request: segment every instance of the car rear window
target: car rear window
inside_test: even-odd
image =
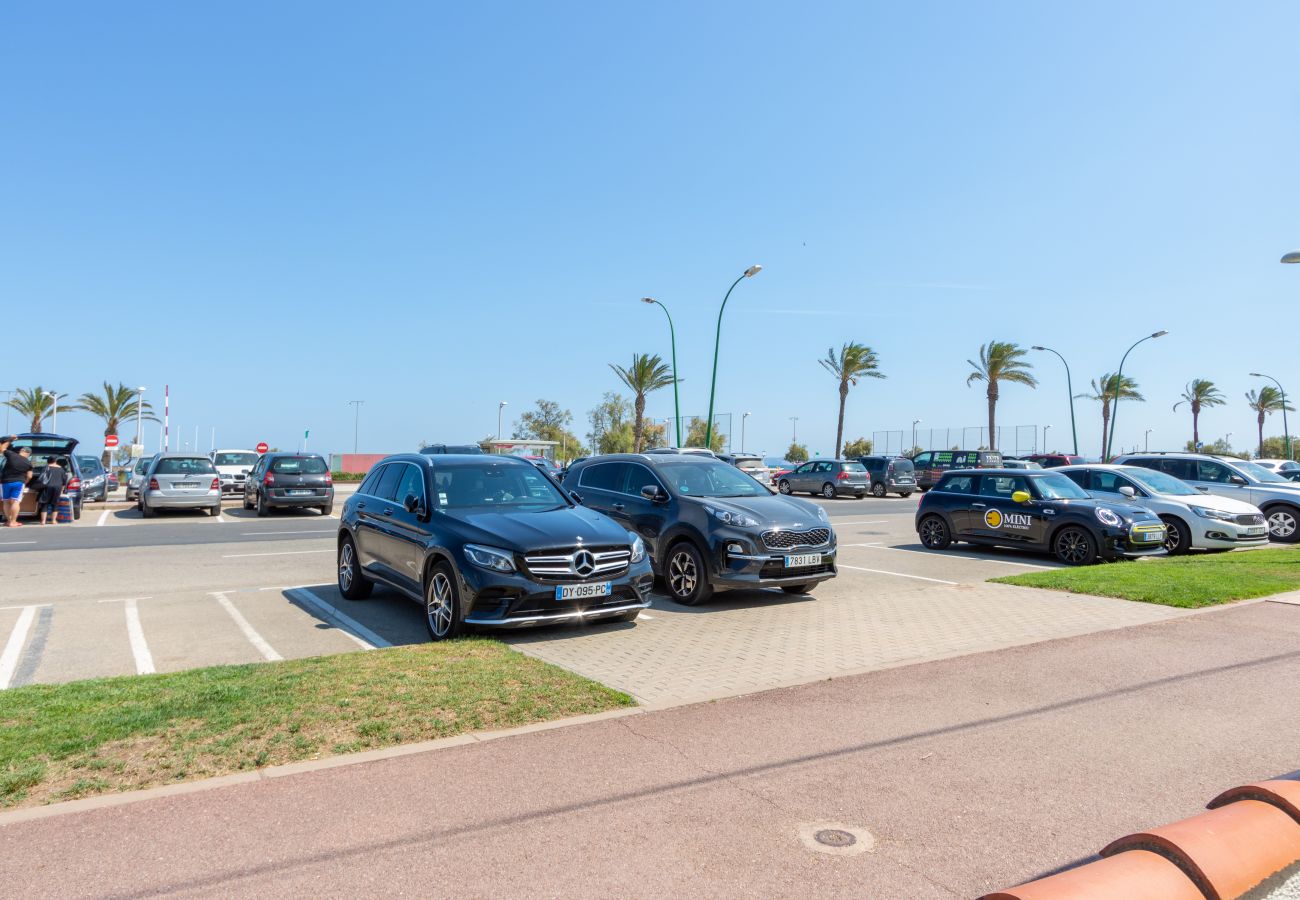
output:
[[[327,473],[327,467],[323,459],[318,457],[283,457],[273,460],[271,464],[271,471],[276,473],[305,475],[310,474],[323,474]]]
[[[866,470],[862,464],[857,462],[847,462],[842,464],[843,471],[850,472],[865,472]]]
[[[209,474],[215,473],[215,469],[211,461],[205,457],[193,457],[189,458],[166,458],[159,460],[154,474],[171,475],[186,475]]]
[[[910,474],[914,472],[914,466],[911,460],[903,459],[896,459],[891,462],[889,466],[892,471],[897,474]]]
[[[94,476],[103,473],[102,465],[99,459],[95,457],[78,456],[77,461],[84,475]]]

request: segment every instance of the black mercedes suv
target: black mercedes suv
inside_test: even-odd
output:
[[[419,453],[387,457],[372,469],[355,494],[344,502],[337,542],[338,586],[345,599],[358,600],[368,596],[376,583],[384,583],[422,604],[428,631],[434,641],[455,638],[468,626],[516,627],[585,620],[633,621],[648,604],[653,580],[643,541],[607,516],[579,506],[527,459],[490,455],[434,455]]]
[[[691,454],[615,454],[589,458],[568,468],[563,484],[583,505],[611,516],[645,542],[656,573],[663,578],[671,597],[680,604],[694,605],[705,601],[715,589],[780,587],[788,593],[806,593],[817,583],[835,577],[836,538],[823,508],[809,501],[777,495],[744,472],[713,457]]]

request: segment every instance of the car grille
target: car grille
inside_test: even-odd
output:
[[[1239,525],[1248,526],[1259,526],[1265,524],[1265,517],[1261,514],[1243,514],[1235,517],[1235,523]]]
[[[830,528],[818,528],[805,531],[770,531],[762,533],[762,539],[765,547],[770,550],[782,550],[800,547],[814,547],[826,544],[830,538]]]
[[[542,579],[558,581],[582,581],[599,577],[615,577],[623,573],[629,566],[631,558],[631,549],[626,547],[585,548],[580,547],[526,555],[524,561],[529,573]]]
[[[833,563],[825,563],[814,566],[791,568],[786,568],[780,560],[764,564],[760,572],[760,579],[772,579],[819,575],[834,572]]]

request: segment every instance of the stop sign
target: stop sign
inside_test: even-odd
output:
[[[260,442],[255,447],[256,451],[260,454],[266,454],[269,450],[269,445],[264,442]]]
[[[119,442],[118,436],[114,434],[105,435],[104,444],[106,448],[113,448],[118,446]]]

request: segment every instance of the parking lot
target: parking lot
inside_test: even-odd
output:
[[[0,539],[0,687],[357,651],[427,640],[419,606],[386,590],[361,603],[342,600],[334,584],[334,537],[338,519],[304,511],[261,518],[229,501],[220,518],[176,513],[145,521],[134,509],[98,509],[91,505],[77,525],[13,530]],[[983,584],[990,577],[1054,566],[1050,560],[1008,552],[964,550],[935,554],[921,548],[911,527],[917,498],[825,501],[840,540],[840,576],[803,598],[770,591],[720,593],[705,605],[687,609],[660,597],[635,623],[560,627],[505,633],[504,638],[521,650],[627,691],[647,705],[672,705],[1152,621],[1181,614],[1165,607]]]

